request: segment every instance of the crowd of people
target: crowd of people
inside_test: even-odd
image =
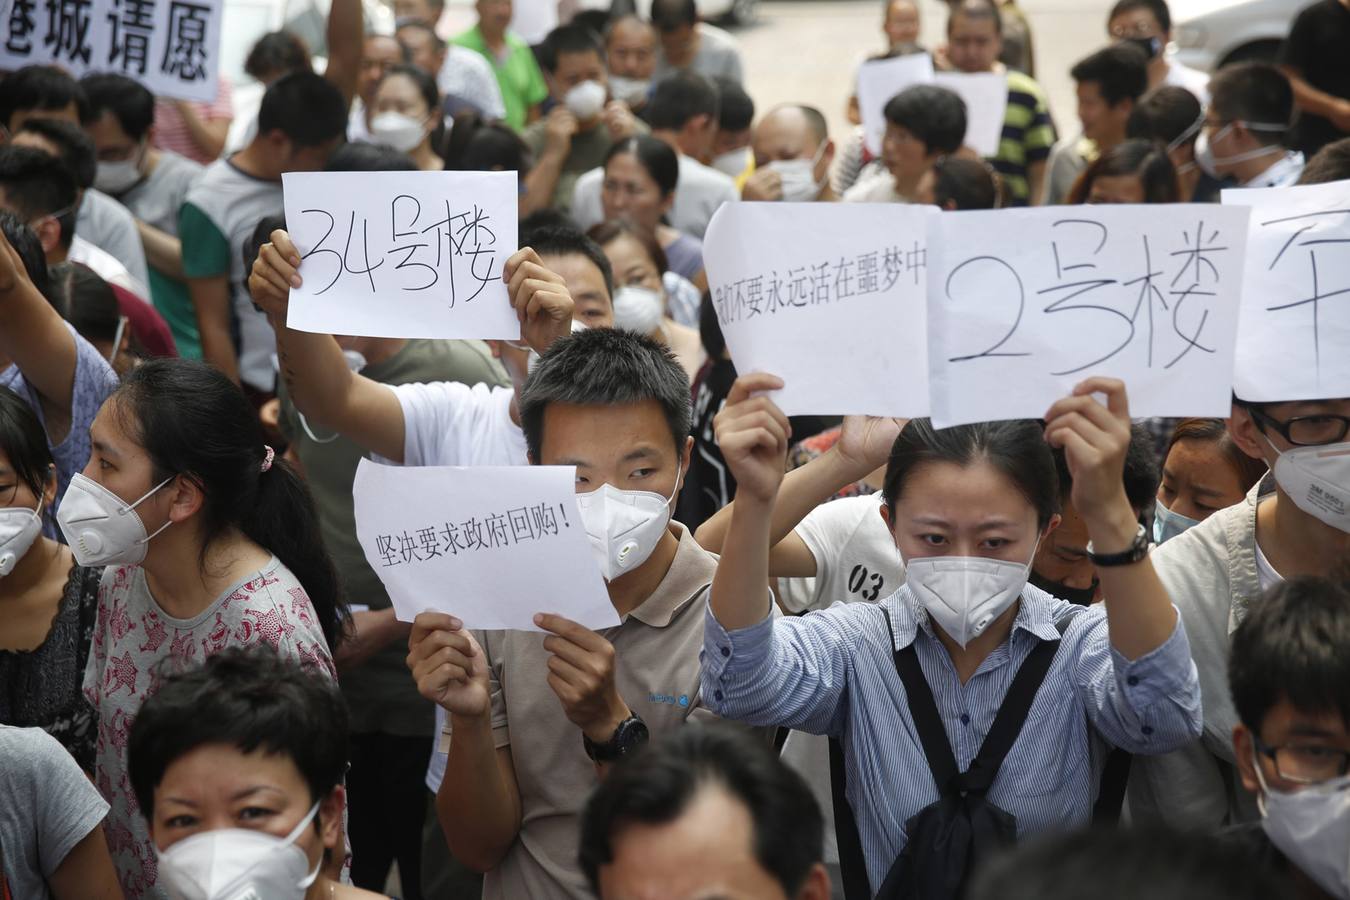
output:
[[[1092,372],[1040,417],[937,428],[927,419],[783,415],[775,373],[739,372],[711,301],[702,241],[719,207],[740,202],[917,203],[952,211],[1064,204],[1218,202],[1220,190],[1350,181],[1350,0],[1316,0],[1295,18],[1276,58],[1195,71],[1170,54],[1174,26],[1165,0],[1119,0],[1073,69],[1077,110],[1053,110],[1036,77],[1031,25],[1013,0],[948,0],[942,44],[922,47],[915,0],[884,0],[879,59],[929,53],[936,70],[1000,75],[1008,88],[998,152],[983,158],[967,145],[967,103],[937,83],[908,87],[886,101],[879,154],[868,150],[851,72],[838,73],[847,134],[808,104],[759,108],[734,36],[700,19],[694,0],[578,12],[532,47],[511,30],[512,0],[476,0],[476,25],[446,41],[441,0],[394,0],[395,31],[367,33],[360,0],[332,0],[322,75],[297,34],[270,32],[250,49],[245,70],[263,89],[256,110],[233,106],[227,81],[214,104],[160,98],[132,78],[30,65],[0,79],[0,784],[0,898],[269,900],[649,898],[1263,898],[1350,899],[1350,395],[1233,402],[1229,418],[1131,419],[1127,385]],[[320,334],[287,326],[290,294],[309,274],[284,219],[285,172],[514,171],[521,233],[501,272],[520,338],[482,342]],[[448,612],[400,621],[357,536],[352,482],[364,458],[395,466],[574,466],[579,519],[621,625],[595,632],[539,605],[535,631],[476,631]]]

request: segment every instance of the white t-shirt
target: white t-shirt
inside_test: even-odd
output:
[[[883,203],[904,203],[909,202],[896,191],[894,176],[883,167],[874,171],[860,175],[858,180],[844,192],[841,198],[842,202]]]
[[[679,170],[673,205],[669,216],[671,227],[701,240],[704,236],[709,220],[723,202],[736,202],[739,198],[734,179],[681,153],[678,158]],[[603,168],[595,168],[577,177],[570,211],[573,219],[584,231],[604,221],[601,193],[603,178]]]
[[[1263,592],[1283,582],[1284,578],[1273,567],[1260,546],[1259,542],[1255,542],[1256,546],[1256,565],[1259,583]]]
[[[1207,107],[1210,100],[1210,95],[1208,87],[1211,75],[1207,72],[1189,67],[1174,59],[1170,59],[1168,71],[1162,84],[1182,87],[1191,92],[1200,102],[1203,107]]]
[[[470,387],[457,381],[384,386],[398,397],[403,412],[405,428],[404,466],[485,466],[524,465],[528,464],[527,449],[523,431],[511,420],[509,410],[515,392],[509,387],[491,387],[481,382]]]
[[[778,580],[781,602],[787,611],[796,613],[827,608],[835,602],[878,602],[897,590],[904,579],[903,567],[892,536],[880,516],[881,491],[870,495],[839,499],[820,505],[806,516],[793,530],[804,542],[816,561],[817,573],[814,578],[784,578]]]

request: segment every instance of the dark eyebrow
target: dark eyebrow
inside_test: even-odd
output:
[[[661,455],[655,447],[646,446],[637,448],[621,457],[621,462],[630,462],[638,460],[657,458]]]
[[[1339,736],[1329,729],[1309,724],[1295,723],[1289,730],[1289,736],[1326,738],[1330,739]]]
[[[113,457],[117,457],[120,455],[108,445],[91,438],[91,445],[93,449],[101,455]]]

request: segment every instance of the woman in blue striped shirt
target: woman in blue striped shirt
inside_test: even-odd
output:
[[[1046,413],[1046,425],[1024,420],[933,429],[927,419],[910,421],[895,443],[886,473],[882,513],[907,569],[907,584],[880,604],[847,604],[802,617],[774,618],[766,586],[772,512],[789,440],[787,420],[764,393],[783,386],[773,375],[756,374],[739,379],[717,421],[718,441],[738,484],[738,496],[709,600],[702,671],[702,702],[720,715],[758,725],[784,726],[841,739],[848,790],[872,892],[879,890],[907,843],[914,816],[940,799],[897,666],[901,655],[915,656],[960,773],[969,770],[1019,669],[1041,642],[1059,642],[1025,720],[986,795],[989,803],[1015,817],[1018,834],[1088,824],[1104,755],[1111,745],[1145,755],[1170,751],[1200,737],[1201,719],[1197,676],[1179,617],[1146,556],[1147,540],[1123,492],[1123,464],[1131,433],[1124,384],[1104,377],[1088,379]],[[1058,490],[1050,446],[1063,447],[1073,479],[1072,502],[1087,524],[1106,602],[1074,615],[1074,606],[1025,583],[1037,545],[1058,523]]]

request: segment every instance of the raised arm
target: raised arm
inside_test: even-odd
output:
[[[77,357],[75,339],[60,316],[47,301],[29,278],[21,258],[4,235],[0,232],[0,324],[0,355],[17,365],[27,382],[50,404],[68,414],[71,408]]]
[[[803,539],[794,530],[809,513],[847,485],[855,483],[885,464],[892,445],[905,421],[898,419],[851,416],[845,418],[840,440],[825,453],[785,476],[778,490],[770,525],[769,575],[779,578],[816,576],[817,562]],[[733,513],[740,496],[738,491],[737,500],[720,510],[697,529],[696,538],[701,546],[721,554]]]
[[[446,770],[436,800],[436,809],[449,848],[454,857],[480,873],[497,866],[516,838],[521,827],[522,807],[509,746],[496,747],[492,724],[492,702],[488,665],[482,649],[458,619],[441,613],[418,614],[412,627],[407,662],[422,696],[448,711],[451,734]]]
[[[362,0],[332,0],[327,23],[326,38],[328,54],[324,77],[339,90],[349,108],[355,95],[359,73],[364,31]]]
[[[1115,379],[1094,377],[1077,384],[1072,395],[1055,403],[1046,414],[1046,438],[1051,445],[1063,448],[1073,481],[1072,498],[1074,507],[1087,525],[1094,553],[1108,555],[1127,551],[1135,541],[1139,525],[1123,488],[1124,461],[1130,441],[1130,420],[1125,384]],[[1111,645],[1128,660],[1135,660],[1162,646],[1176,629],[1177,613],[1147,554],[1137,562],[1125,565],[1097,567],[1106,606]],[[1108,402],[1104,406],[1092,394],[1104,394]]]
[[[1288,65],[1282,65],[1281,70],[1289,79],[1297,108],[1307,113],[1323,117],[1331,121],[1340,131],[1350,131],[1350,99],[1339,97],[1314,87],[1303,76],[1300,70]]]

